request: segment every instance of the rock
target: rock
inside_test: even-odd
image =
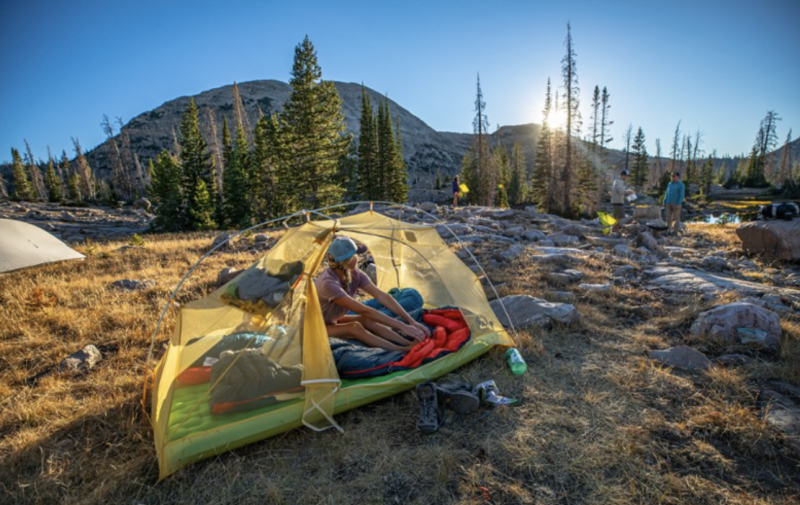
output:
[[[620,256],[626,257],[630,257],[634,255],[633,251],[625,244],[619,244],[613,247],[613,252]]]
[[[537,241],[544,240],[547,238],[545,234],[539,230],[529,229],[524,231],[521,235],[524,240],[533,241]]]
[[[227,233],[220,233],[214,240],[211,247],[212,249],[224,243],[219,249],[231,249],[231,243],[230,241],[231,235]]]
[[[599,284],[583,283],[578,285],[578,289],[585,291],[600,292],[607,292],[611,290],[611,284]]]
[[[244,269],[238,269],[231,267],[226,267],[219,272],[217,278],[217,286],[222,286],[226,284],[232,280],[244,271]]]
[[[713,256],[708,256],[701,261],[701,265],[704,269],[711,270],[715,270],[720,271],[729,269],[728,263],[725,259]]]
[[[424,202],[417,205],[417,207],[421,210],[425,212],[432,213],[437,213],[439,208],[437,204],[432,202]]]
[[[514,226],[506,229],[502,232],[504,236],[511,237],[518,237],[522,235],[522,233],[526,230],[521,226]]]
[[[515,211],[512,209],[503,209],[505,210],[495,211],[487,214],[487,216],[497,220],[503,220],[512,219],[515,215]]]
[[[639,221],[644,222],[657,219],[661,219],[661,208],[657,206],[642,206],[633,208],[633,218]]]
[[[768,260],[800,260],[800,219],[794,219],[790,221],[778,220],[748,222],[739,226],[736,230],[736,234],[742,242],[742,247],[747,254],[761,254]]]
[[[133,207],[136,209],[140,209],[145,211],[149,211],[151,208],[151,202],[146,198],[139,198],[133,202]]]
[[[711,366],[711,361],[702,353],[690,347],[684,345],[680,345],[667,350],[660,350],[652,351],[647,355],[651,358],[671,367],[678,368],[690,371],[699,371],[704,370]]]
[[[266,234],[257,234],[253,236],[253,239],[256,244],[259,244],[264,243],[270,241],[270,236]]]
[[[538,245],[545,247],[555,248],[556,245],[552,240],[548,239],[545,239],[538,241]]]
[[[450,238],[454,235],[459,236],[467,235],[473,233],[474,230],[468,225],[459,223],[452,223],[447,225],[441,224],[437,224],[435,228],[438,234],[445,239]]]
[[[61,374],[79,374],[88,372],[102,359],[102,355],[96,346],[91,344],[86,346],[81,350],[74,353],[60,362],[57,368],[57,372]]]
[[[557,231],[561,234],[569,235],[577,237],[581,239],[592,233],[592,229],[586,226],[574,223],[569,223],[564,226],[559,227]]]
[[[765,389],[761,391],[762,404],[765,408],[764,415],[767,424],[784,434],[788,447],[794,451],[796,455],[800,458],[800,392],[796,387],[776,381],[771,381]]]
[[[117,289],[125,291],[130,291],[143,290],[151,288],[155,286],[155,281],[151,280],[145,280],[143,281],[135,280],[124,279],[115,281],[111,284],[111,287]]]
[[[780,320],[777,314],[750,303],[735,302],[730,304],[723,305],[701,313],[690,329],[690,334],[696,338],[706,337],[728,344],[738,342],[746,343],[754,342],[772,349],[777,349],[781,333]]]
[[[502,306],[506,309],[515,327],[520,328],[532,326],[544,327],[554,321],[567,325],[577,322],[579,318],[577,310],[573,305],[550,302],[527,295],[511,295],[498,300],[494,300],[489,304],[502,324],[507,327],[509,326],[508,320]]]
[[[553,297],[562,302],[573,302],[576,297],[574,293],[567,291],[562,291],[552,290],[554,291],[549,291],[549,295]]]
[[[656,240],[650,232],[643,232],[638,235],[635,240],[635,243],[639,246],[645,247],[651,251],[657,251],[659,248],[658,242]]]
[[[636,268],[631,265],[623,265],[615,270],[612,274],[615,277],[620,277],[627,278],[635,276],[636,272]]]
[[[503,261],[511,262],[521,257],[525,253],[526,249],[525,245],[517,244],[509,246],[507,250],[500,255]]]
[[[752,361],[752,358],[741,354],[724,354],[715,359],[714,361],[719,364],[725,366],[737,366],[746,365]]]
[[[580,243],[580,239],[576,236],[563,234],[558,234],[549,236],[549,239],[558,247],[567,247],[577,245]]]

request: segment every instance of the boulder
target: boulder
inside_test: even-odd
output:
[[[578,285],[578,289],[585,291],[598,292],[602,293],[607,292],[611,290],[611,284],[599,284],[583,283]]]
[[[730,269],[728,263],[724,258],[713,256],[708,257],[704,258],[700,265],[707,270],[718,271]]]
[[[58,373],[63,374],[78,374],[85,373],[92,369],[102,358],[102,354],[96,346],[91,344],[86,346],[81,350],[74,353],[60,362],[57,368]]]
[[[623,265],[616,269],[612,274],[615,277],[620,277],[625,278],[634,277],[636,274],[636,268],[631,265]]]
[[[788,447],[793,450],[796,456],[800,457],[800,388],[778,381],[769,381],[766,388],[761,391],[761,398],[764,409],[764,418],[768,425],[783,433]]]
[[[556,235],[552,235],[548,237],[557,247],[566,247],[580,244],[580,239],[576,236],[564,234],[558,234]]]
[[[640,206],[633,209],[633,218],[640,221],[644,222],[653,220],[657,219],[661,219],[661,208],[657,206]]]
[[[133,202],[133,207],[136,209],[140,209],[145,211],[149,211],[151,208],[151,202],[146,198],[139,198]]]
[[[503,209],[505,210],[496,211],[486,214],[490,218],[498,220],[503,220],[512,219],[515,215],[515,211],[512,209]]]
[[[578,310],[573,306],[569,304],[548,302],[544,300],[527,295],[514,295],[505,297],[500,300],[493,300],[490,304],[492,309],[502,324],[507,327],[510,325],[502,306],[504,306],[516,328],[521,328],[533,326],[544,327],[555,321],[567,325],[577,322],[579,318]]]
[[[650,232],[642,232],[636,237],[635,242],[637,246],[641,246],[645,247],[651,251],[655,251],[659,249],[658,243],[654,237]]]
[[[224,243],[219,249],[231,249],[231,244],[230,240],[231,236],[229,233],[220,233],[214,240],[211,247],[212,249]]]
[[[436,213],[438,210],[438,206],[436,203],[430,202],[422,202],[424,203],[420,203],[417,207],[421,210],[425,212],[432,213]]]
[[[263,234],[257,234],[253,236],[253,239],[256,244],[264,243],[269,241],[270,240],[270,236],[262,233]]]
[[[725,343],[747,343],[754,342],[772,349],[777,349],[781,333],[780,320],[777,314],[751,303],[736,302],[716,307],[700,314],[690,329],[690,334],[696,338],[707,337]]]
[[[624,244],[619,244],[613,247],[614,253],[620,256],[627,257],[631,257],[634,253],[628,246]]]
[[[702,353],[690,347],[684,345],[680,345],[667,350],[660,350],[652,351],[647,355],[651,358],[671,367],[678,368],[690,371],[699,371],[704,370],[711,366],[711,361]]]
[[[226,284],[232,280],[244,271],[244,269],[238,269],[231,267],[226,267],[219,272],[217,278],[217,286],[222,286]]]
[[[151,288],[155,286],[155,281],[151,280],[146,280],[142,281],[136,280],[125,279],[114,281],[111,285],[112,288],[124,291],[130,291],[143,290]]]
[[[737,235],[742,242],[742,247],[747,254],[761,254],[768,260],[800,260],[800,219],[795,219],[790,221],[778,220],[748,222],[739,226],[736,230]]]
[[[442,224],[437,224],[435,228],[438,234],[442,237],[446,239],[451,238],[454,233],[456,236],[460,236],[467,235],[473,233],[473,229],[468,225],[460,223],[451,223],[446,225]]]
[[[517,244],[513,244],[508,247],[500,256],[502,260],[507,262],[511,262],[521,257],[525,253],[526,249],[525,245]]]
[[[524,231],[521,235],[524,240],[532,241],[536,241],[545,240],[547,237],[542,231],[533,229],[529,229]]]

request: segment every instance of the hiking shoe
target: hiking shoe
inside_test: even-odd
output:
[[[415,390],[420,406],[420,416],[417,422],[417,428],[424,433],[432,433],[437,431],[439,427],[439,413],[436,388],[432,382],[426,382],[416,386]]]
[[[480,406],[480,400],[478,396],[473,394],[471,383],[461,381],[442,384],[436,386],[439,400],[444,408],[449,408],[461,416],[475,412]]]

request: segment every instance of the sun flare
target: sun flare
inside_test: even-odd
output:
[[[558,130],[563,130],[566,126],[566,114],[564,110],[560,109],[553,110],[549,116],[549,122],[551,129]]]

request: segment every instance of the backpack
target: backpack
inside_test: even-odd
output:
[[[800,216],[800,206],[795,203],[775,203],[773,204],[764,205],[759,208],[758,215],[761,218],[766,220],[771,219],[778,219],[791,220],[792,218]]]

